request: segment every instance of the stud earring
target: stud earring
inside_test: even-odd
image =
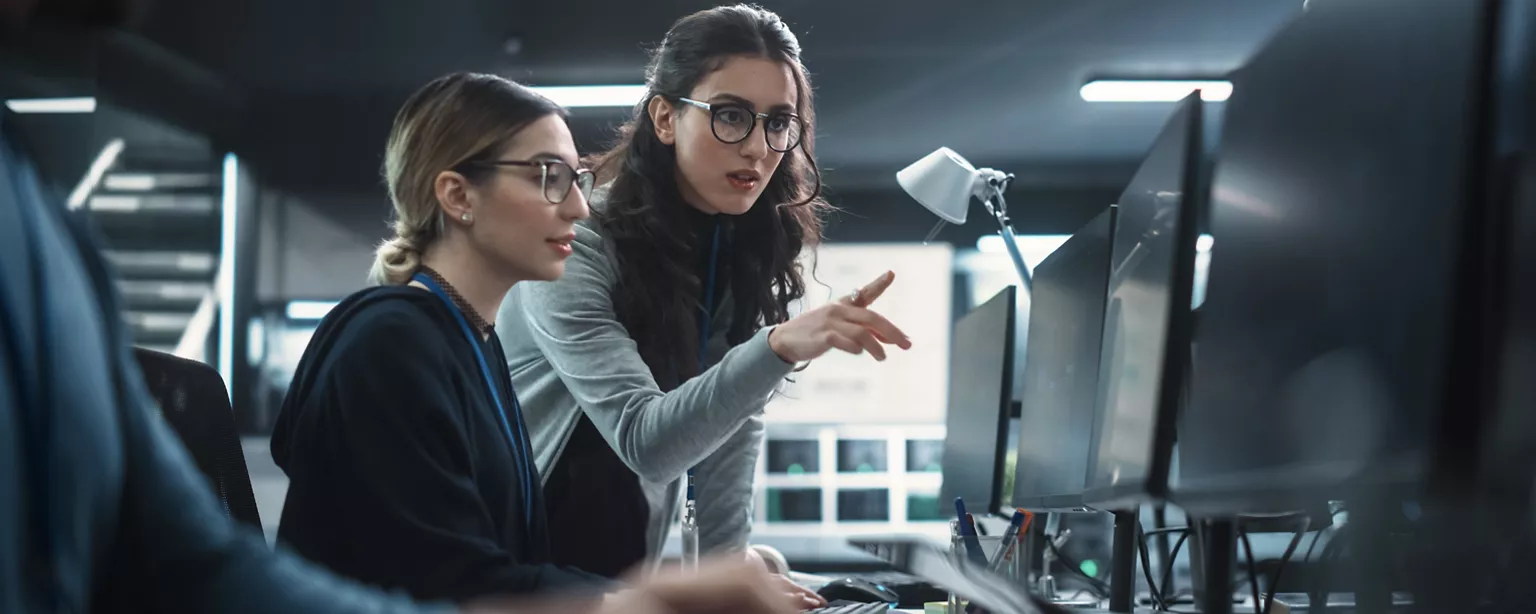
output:
[[[467,212],[463,212],[460,217],[461,221],[466,222],[466,223],[471,221],[471,215]]]

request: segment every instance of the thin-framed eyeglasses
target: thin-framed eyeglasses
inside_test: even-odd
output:
[[[584,197],[590,197],[595,178],[591,169],[576,169],[563,161],[554,159],[537,159],[524,161],[506,160],[491,160],[470,162],[476,166],[511,167],[530,167],[540,169],[541,190],[546,200],[552,204],[561,204],[568,197],[573,185],[578,187]]]
[[[732,144],[743,142],[753,131],[761,118],[764,128],[764,138],[769,148],[783,154],[798,146],[805,131],[805,122],[798,115],[788,112],[759,113],[744,105],[736,103],[710,103],[679,97],[679,101],[702,109],[711,113],[711,125],[714,136],[723,143]]]

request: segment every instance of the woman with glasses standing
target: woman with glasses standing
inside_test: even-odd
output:
[[[415,93],[397,114],[386,149],[384,172],[395,214],[394,235],[379,248],[371,277],[378,286],[357,292],[334,307],[317,328],[297,368],[272,435],[272,456],[291,479],[277,538],[287,546],[340,574],[420,599],[460,601],[488,595],[525,593],[571,585],[604,586],[607,580],[551,565],[548,522],[518,393],[506,375],[503,350],[490,324],[509,289],[520,282],[559,279],[572,252],[575,223],[589,215],[586,198],[593,176],[582,168],[561,108],[523,86],[492,75],[454,74],[435,80]]]
[[[805,284],[798,256],[820,239],[820,183],[814,158],[812,93],[796,37],[775,13],[739,4],[702,11],[677,21],[654,54],[648,69],[648,91],[614,149],[599,158],[593,220],[579,225],[566,275],[560,282],[519,285],[502,306],[499,328],[513,381],[523,393],[549,508],[555,561],[611,576],[646,558],[659,558],[671,527],[683,509],[685,550],[741,551],[750,536],[753,476],[764,434],[763,406],[796,365],[834,349],[883,359],[887,344],[910,347],[903,332],[867,307],[893,279],[889,272],[857,294],[790,319],[790,303],[804,296]]]

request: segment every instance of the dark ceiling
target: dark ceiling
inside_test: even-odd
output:
[[[1289,16],[1299,12],[1301,0],[1018,0],[1007,2],[901,2],[790,0],[764,3],[782,15],[800,37],[819,95],[821,154],[828,166],[851,171],[888,171],[946,144],[977,162],[1114,163],[1139,156],[1172,106],[1168,105],[1085,103],[1077,95],[1078,86],[1093,76],[1220,76],[1238,65]],[[641,80],[645,46],[655,44],[676,17],[717,3],[677,0],[610,2],[520,2],[504,0],[158,0],[142,29],[146,36],[225,77],[248,98],[254,135],[283,148],[327,154],[298,156],[308,163],[334,168],[287,169],[312,181],[350,183],[359,165],[371,175],[390,115],[409,92],[433,77],[454,70],[492,71],[532,84],[636,83]],[[598,138],[623,112],[587,110],[577,115],[578,132],[586,139]]]
[[[1239,65],[1301,6],[1301,0],[1017,0],[1005,2],[941,2],[784,0],[761,3],[781,14],[798,34],[817,89],[821,162],[832,187],[844,193],[893,191],[895,170],[944,144],[977,163],[1018,173],[1017,190],[1104,190],[1126,180],[1173,105],[1083,102],[1077,88],[1093,77],[1219,77]],[[454,70],[489,71],[535,85],[639,83],[646,53],[676,18],[717,3],[681,0],[587,2],[480,0],[156,0],[139,29],[140,35],[219,76],[242,97],[246,116],[235,144],[270,181],[297,191],[353,194],[379,192],[377,170],[390,119],[405,96],[429,79]],[[581,109],[571,122],[581,148],[601,147],[625,110]]]

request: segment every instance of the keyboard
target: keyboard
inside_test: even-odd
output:
[[[864,603],[838,600],[840,601],[829,602],[829,606],[803,611],[803,614],[877,614],[887,612],[892,606],[886,603]]]

